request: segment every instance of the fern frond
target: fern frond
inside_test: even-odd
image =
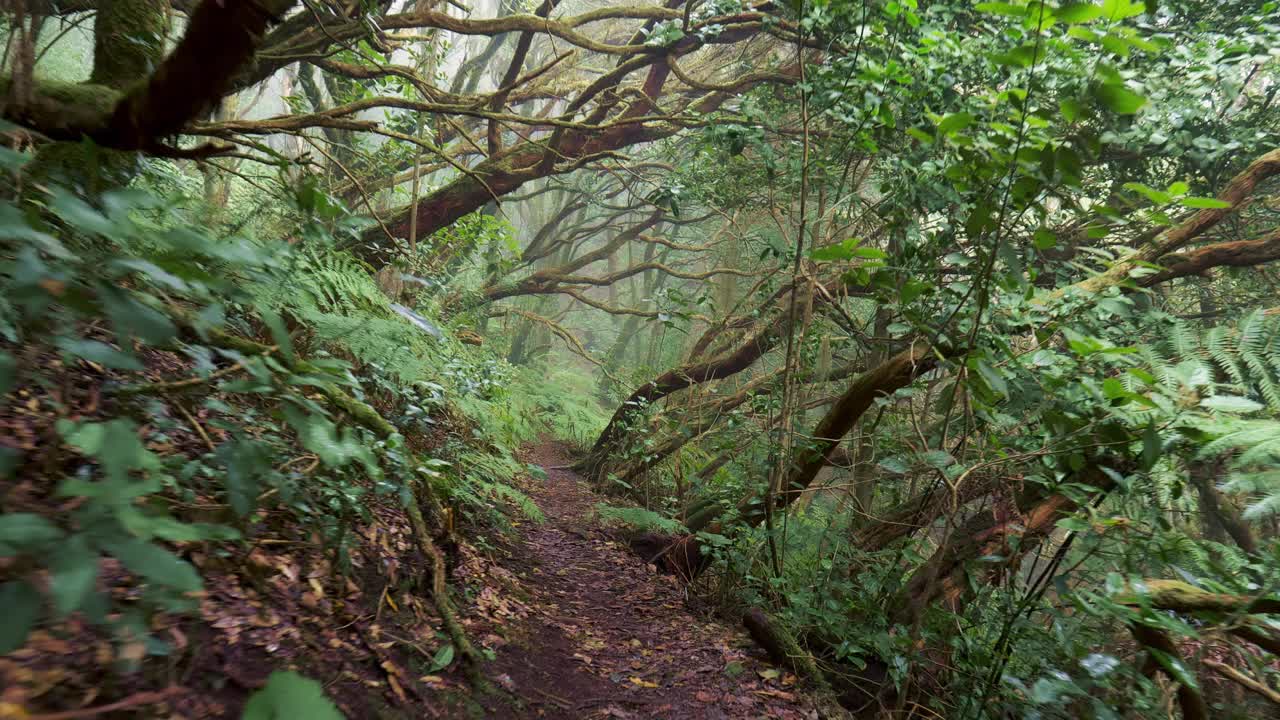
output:
[[[309,281],[306,286],[313,294],[319,307],[329,312],[340,314],[358,314],[370,312],[384,312],[390,309],[389,300],[373,279],[372,268],[348,253],[336,251],[317,252],[311,251],[303,254],[303,265]]]
[[[1199,346],[1197,333],[1184,322],[1174,322],[1170,327],[1166,342],[1170,356],[1185,358],[1198,354]]]
[[[1259,354],[1265,351],[1271,329],[1268,317],[1262,309],[1256,309],[1241,321],[1239,347],[1241,351]]]
[[[636,507],[615,507],[601,503],[594,508],[597,514],[603,521],[627,526],[640,530],[661,532],[671,534],[682,533],[687,531],[682,523],[647,509]]]
[[[1218,326],[1211,329],[1205,336],[1205,348],[1209,356],[1225,374],[1237,383],[1244,383],[1244,374],[1236,360],[1235,351],[1227,326]]]

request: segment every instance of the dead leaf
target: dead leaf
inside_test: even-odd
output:
[[[660,686],[656,683],[650,682],[637,677],[631,677],[630,682],[640,687],[647,688],[657,688]]]
[[[402,703],[408,704],[409,700],[394,675],[388,673],[387,678],[388,682],[394,693]]]

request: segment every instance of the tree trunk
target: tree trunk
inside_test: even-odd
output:
[[[1202,520],[1209,535],[1217,534],[1220,538],[1223,534],[1230,537],[1246,553],[1255,555],[1259,552],[1257,542],[1251,529],[1235,507],[1215,486],[1215,482],[1221,471],[1221,462],[1194,462],[1187,470],[1191,482],[1198,492],[1202,514]]]

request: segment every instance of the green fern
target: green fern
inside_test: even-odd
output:
[[[1237,326],[1223,325],[1210,329],[1201,340],[1195,331],[1184,322],[1178,321],[1168,324],[1166,336],[1161,342],[1141,347],[1138,355],[1163,390],[1172,395],[1192,391],[1201,396],[1210,395],[1261,398],[1270,411],[1280,413],[1280,316],[1269,315],[1262,311],[1255,311],[1241,320]]]
[[[614,507],[602,503],[595,506],[596,513],[604,522],[625,526],[644,531],[654,531],[672,534],[687,532],[683,524],[675,520],[646,509],[637,507]]]
[[[1280,513],[1280,444],[1280,333],[1280,317],[1256,310],[1233,325],[1214,326],[1201,339],[1185,322],[1172,322],[1161,342],[1141,347],[1137,356],[1156,386],[1143,389],[1164,395],[1163,406],[1176,412],[1176,419],[1169,431],[1194,444],[1200,458],[1229,458],[1231,475],[1222,490],[1248,499],[1245,517],[1252,519]],[[1175,492],[1182,489],[1180,473],[1152,473],[1148,490],[1166,510],[1178,510],[1190,495]]]
[[[1219,456],[1230,451],[1239,451],[1239,455],[1234,460],[1237,465],[1249,465],[1275,462],[1280,459],[1280,421],[1273,419],[1250,420],[1234,418],[1227,420],[1219,420],[1214,426],[1200,428],[1213,433],[1216,437],[1202,447],[1201,454],[1207,457]]]
[[[1228,335],[1228,328],[1224,326],[1219,326],[1211,329],[1205,336],[1205,349],[1212,360],[1234,381],[1238,383],[1245,383],[1245,377],[1237,358],[1237,353],[1232,340]]]
[[[307,277],[306,290],[311,293],[317,307],[327,312],[339,314],[356,315],[372,313],[376,315],[390,315],[390,301],[373,279],[374,269],[348,253],[339,251],[304,251],[299,258],[299,268]]]
[[[1183,565],[1191,564],[1199,566],[1207,566],[1210,561],[1210,555],[1207,549],[1198,539],[1178,530],[1170,530],[1157,533],[1154,538],[1156,551],[1168,564]]]
[[[1186,324],[1181,322],[1174,322],[1170,328],[1165,344],[1171,356],[1187,358],[1198,354],[1199,348],[1199,338],[1197,333]]]
[[[524,466],[505,453],[466,452],[459,457],[457,464],[461,471],[459,482],[448,490],[452,499],[489,515],[495,521],[506,523],[505,515],[495,511],[494,501],[498,501],[517,510],[525,517],[535,522],[543,522],[545,518],[541,510],[533,500],[510,484],[513,479],[524,472]]]

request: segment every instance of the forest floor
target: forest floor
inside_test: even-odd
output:
[[[693,613],[686,607],[684,587],[676,577],[659,573],[592,520],[592,509],[600,500],[574,472],[556,468],[572,462],[568,450],[556,443],[546,442],[528,450],[524,459],[546,469],[546,479],[530,478],[524,488],[546,515],[544,523],[524,523],[508,559],[501,562],[518,585],[519,605],[501,631],[506,638],[486,672],[520,701],[520,707],[486,706],[490,717],[535,718],[646,718],[715,720],[737,718],[818,718],[813,700],[796,688],[796,678],[768,664],[743,630]]]

